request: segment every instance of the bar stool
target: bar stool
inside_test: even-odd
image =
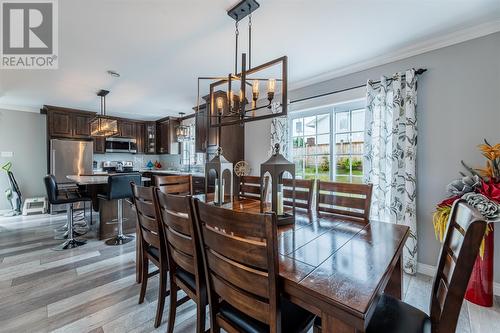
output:
[[[117,219],[112,220],[109,224],[118,223],[118,232],[116,236],[104,242],[108,245],[120,245],[125,244],[133,240],[134,236],[124,235],[123,232],[123,222],[127,220],[123,218],[123,199],[128,199],[133,197],[130,183],[141,184],[141,174],[118,174],[116,175],[112,175],[108,177],[108,191],[106,195],[100,194],[98,197],[108,201],[113,200],[117,200]]]
[[[55,250],[62,250],[69,249],[81,246],[85,244],[87,240],[82,240],[74,238],[75,234],[73,228],[73,203],[86,202],[91,200],[91,198],[82,196],[77,192],[67,192],[59,191],[56,179],[53,175],[48,175],[44,177],[44,181],[48,197],[49,203],[54,205],[65,204],[67,205],[67,222],[68,228],[66,241],[52,249]]]

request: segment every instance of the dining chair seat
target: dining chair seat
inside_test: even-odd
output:
[[[408,304],[385,294],[381,296],[371,321],[366,331],[368,333],[384,332],[385,333],[431,333],[431,319],[426,313]]]
[[[155,247],[151,246],[149,246],[146,251],[158,261],[159,259],[160,254],[159,253],[159,249]]]
[[[176,277],[186,284],[191,290],[195,291],[196,289],[196,285],[195,276],[181,268],[177,268],[176,275]]]
[[[292,333],[307,332],[312,326],[315,316],[309,312],[294,304],[282,297],[281,300],[281,312],[282,332]],[[260,333],[269,332],[269,326],[247,315],[231,306],[226,302],[222,302],[220,308],[220,315],[221,315],[239,327],[241,332],[250,333]]]

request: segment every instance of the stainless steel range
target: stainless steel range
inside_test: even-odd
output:
[[[133,172],[134,167],[132,161],[104,161],[102,165],[103,171],[105,171],[109,173],[128,173]]]

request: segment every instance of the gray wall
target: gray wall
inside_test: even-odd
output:
[[[290,100],[359,85],[364,83],[369,79],[377,79],[382,75],[388,75],[409,68],[428,68],[427,72],[419,78],[418,91],[418,154],[417,169],[418,177],[417,192],[418,246],[419,262],[435,266],[440,245],[435,238],[432,223],[432,213],[436,204],[445,197],[445,186],[462,170],[460,160],[467,161],[470,165],[479,166],[485,163],[476,146],[485,138],[494,143],[500,143],[500,32],[491,35],[444,48],[306,87],[290,92]],[[260,146],[264,155],[269,145],[269,135],[264,135],[269,129],[269,122],[258,122],[246,127],[246,158],[254,166],[254,159],[258,159],[257,164],[265,159],[254,151]],[[500,225],[496,231],[495,280],[500,283]]]
[[[46,173],[46,120],[44,115],[36,113],[6,110],[0,109],[0,152],[13,152],[13,156],[9,158],[0,157],[0,166],[11,160],[13,164],[13,172],[21,190],[23,197],[45,196],[45,189],[43,183],[43,177]],[[4,195],[4,190],[9,187],[6,173],[2,171],[0,174],[0,210],[9,209],[10,206]]]

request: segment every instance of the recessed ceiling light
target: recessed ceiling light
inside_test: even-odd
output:
[[[107,73],[113,77],[120,77],[120,74],[117,72],[113,70],[108,70]]]

